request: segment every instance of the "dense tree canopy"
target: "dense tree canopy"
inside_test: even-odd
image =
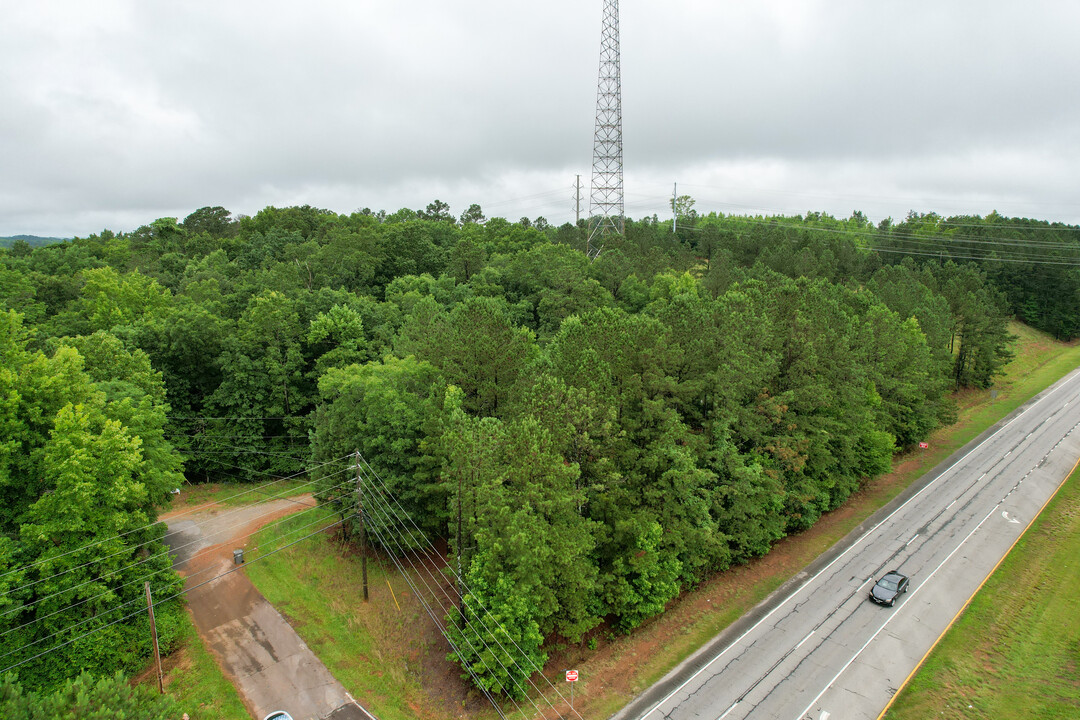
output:
[[[1015,219],[916,215],[875,227],[863,216],[750,217],[700,214],[687,197],[677,199],[678,223],[633,219],[594,262],[585,257],[584,227],[489,218],[474,204],[456,218],[440,200],[421,211],[335,213],[311,207],[271,208],[236,220],[221,206],[198,209],[181,222],[165,217],[126,235],[109,232],[45,247],[0,252],[0,509],[0,668],[70,639],[70,645],[19,668],[27,686],[49,688],[84,667],[111,673],[142,658],[137,618],[108,625],[149,576],[167,592],[178,588],[151,522],[181,479],[248,481],[310,472],[320,500],[352,519],[358,504],[350,454],[359,451],[410,523],[449,551],[445,562],[456,575],[462,606],[450,619],[456,660],[480,687],[512,696],[544,657],[544,641],[557,637],[577,641],[602,624],[630,631],[708,575],[767,552],[777,539],[808,527],[889,466],[892,456],[956,416],[950,389],[989,386],[1008,358],[1007,320],[1013,315],[1066,339],[1080,333],[1079,229]],[[492,641],[512,637],[526,669],[513,671]],[[394,534],[394,520],[364,513],[379,537]],[[403,538],[386,553],[411,552],[420,540]]]

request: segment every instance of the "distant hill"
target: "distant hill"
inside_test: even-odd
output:
[[[39,247],[63,242],[71,238],[42,237],[31,235],[15,235],[17,236],[0,237],[0,247],[9,248],[18,240],[23,240],[33,247]]]

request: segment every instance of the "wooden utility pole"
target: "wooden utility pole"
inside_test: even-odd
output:
[[[366,534],[363,516],[363,500],[361,474],[361,457],[359,451],[356,451],[355,455],[357,467],[357,495],[358,507],[357,516],[359,520],[360,532],[362,575],[363,601],[367,602],[369,598],[368,591],[367,558],[367,551]]]
[[[163,685],[163,675],[157,634],[150,585],[149,581],[145,581],[144,587],[148,606],[149,619],[154,652],[157,668],[158,685],[160,694],[164,694]]]

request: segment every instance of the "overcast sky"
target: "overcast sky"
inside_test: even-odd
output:
[[[333,210],[422,208],[438,197],[457,215],[475,201],[489,216],[545,218],[556,225],[574,218],[574,181],[580,173],[587,216],[603,2],[599,0],[309,0],[285,3],[273,0],[0,0],[0,235],[84,236],[101,230],[130,231],[159,217],[178,217],[212,204],[250,215],[268,205],[308,204]],[[698,212],[792,214],[818,209],[845,217],[858,208],[875,221],[917,212],[1001,214],[1080,223],[1080,41],[1080,3],[1069,0],[625,0],[620,4],[626,215],[668,214],[673,185],[695,198]]]

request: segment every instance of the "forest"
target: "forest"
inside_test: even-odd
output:
[[[176,640],[183,582],[172,572],[158,515],[183,483],[244,482],[304,475],[356,533],[356,489],[338,479],[358,450],[418,531],[441,547],[462,594],[453,656],[473,683],[504,696],[520,692],[516,666],[484,662],[485,628],[467,619],[489,611],[532,664],[543,666],[552,639],[578,642],[601,626],[628,633],[708,576],[763,554],[780,538],[809,528],[936,427],[955,420],[954,390],[989,387],[1009,356],[1007,322],[1013,317],[1064,340],[1080,336],[1080,228],[1028,219],[920,214],[873,224],[864,217],[700,215],[681,197],[679,221],[627,220],[625,237],[611,238],[593,262],[585,255],[585,224],[554,227],[545,220],[486,218],[476,204],[456,218],[439,200],[418,211],[337,213],[308,206],[264,209],[250,218],[207,206],[182,219],[160,218],[130,233],[102,233],[36,248],[20,240],[0,254],[0,665],[28,691],[52,693],[87,669],[105,677],[142,668],[148,652],[143,582],[154,585],[159,636],[166,653]],[[388,516],[364,517],[374,537],[394,533]],[[404,552],[384,542],[379,553]]]

